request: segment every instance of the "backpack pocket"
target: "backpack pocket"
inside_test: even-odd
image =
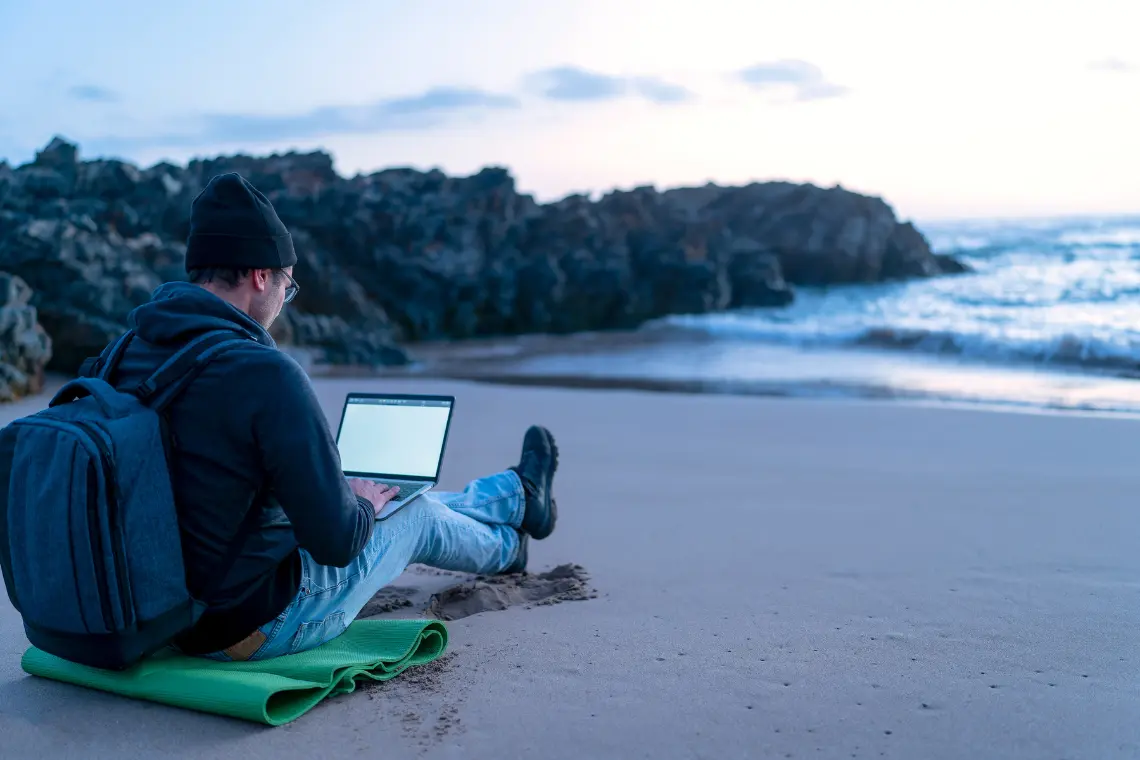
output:
[[[12,461],[7,504],[8,539],[15,595],[26,623],[59,633],[88,634],[111,633],[129,628],[135,622],[130,601],[129,576],[118,518],[118,484],[115,476],[113,452],[101,433],[92,424],[39,418],[19,420],[12,425],[18,429],[18,453]]]

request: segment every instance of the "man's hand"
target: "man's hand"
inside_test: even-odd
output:
[[[348,482],[352,491],[357,495],[367,499],[374,505],[374,513],[378,516],[386,504],[398,495],[399,487],[390,487],[384,484],[357,478],[349,478]]]

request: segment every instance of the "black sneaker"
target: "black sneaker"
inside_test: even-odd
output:
[[[556,502],[552,494],[552,482],[558,463],[558,449],[550,432],[542,426],[531,426],[525,434],[519,464],[511,468],[518,474],[523,484],[525,495],[525,509],[521,527],[522,531],[538,541],[545,538],[553,531],[557,518]]]

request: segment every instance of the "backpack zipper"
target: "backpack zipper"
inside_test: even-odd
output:
[[[87,517],[91,544],[93,552],[101,545],[97,501],[98,479],[94,462],[89,462],[86,469],[87,477]],[[101,590],[100,601],[105,625],[109,633],[114,630],[114,619],[111,609],[108,584],[105,565],[101,560],[101,552],[96,552],[92,557],[98,584]]]
[[[72,420],[71,423],[86,431],[93,440],[100,452],[103,463],[105,489],[113,557],[117,568],[116,581],[120,599],[120,608],[124,627],[130,626],[133,617],[130,613],[133,608],[129,587],[125,581],[129,570],[121,544],[115,537],[122,535],[118,482],[115,473],[113,453],[95,426],[87,422]]]

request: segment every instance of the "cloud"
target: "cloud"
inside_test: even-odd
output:
[[[537,72],[530,77],[545,97],[552,100],[565,101],[594,101],[609,100],[621,97],[627,94],[627,82],[623,79],[568,66],[564,66]]]
[[[95,85],[76,85],[69,88],[68,92],[69,96],[77,100],[101,103],[111,103],[119,101],[119,97],[116,93],[109,89]]]
[[[241,112],[203,113],[178,118],[176,128],[160,127],[152,133],[133,136],[112,135],[94,136],[81,140],[86,152],[96,155],[128,155],[144,149],[193,149],[232,144],[258,144],[302,141],[348,134],[363,135],[443,126],[469,114],[520,108],[522,103],[517,95],[464,87],[444,86],[405,96],[388,98],[361,105],[330,105],[296,113],[262,114]],[[565,65],[534,73],[525,78],[530,90],[550,100],[586,102],[635,97],[659,104],[673,104],[693,99],[693,93],[686,88],[654,76],[617,77]],[[113,93],[96,87],[72,88],[72,95],[92,100],[114,97]]]
[[[792,59],[785,59],[753,65],[738,72],[739,79],[754,90],[762,90],[790,86],[796,90],[796,100],[803,101],[837,97],[847,94],[851,90],[844,86],[829,82],[825,78],[820,68],[810,62]]]
[[[295,114],[264,115],[244,113],[213,113],[179,120],[192,126],[191,130],[131,138],[106,137],[88,141],[98,152],[115,152],[157,147],[193,147],[224,143],[254,143],[309,139],[341,134],[368,134],[414,128],[429,128],[439,126],[463,113],[487,109],[506,109],[518,107],[519,101],[512,96],[459,87],[438,87],[416,95],[384,99],[365,105],[327,106]]]
[[[797,100],[805,101],[838,97],[848,94],[850,90],[848,87],[831,83],[825,81],[823,82],[799,85]]]
[[[667,82],[655,77],[643,77],[633,80],[633,87],[641,96],[655,103],[673,103],[682,102],[692,99],[693,93],[682,86]]]
[[[514,97],[471,89],[442,87],[432,89],[418,95],[386,99],[362,106],[329,106],[298,114],[280,115],[226,114],[211,114],[203,118],[204,127],[202,137],[212,141],[264,141],[311,138],[336,134],[362,134],[389,131],[415,127],[430,127],[439,125],[459,112],[483,109],[517,108],[518,102]]]
[[[1101,71],[1120,72],[1122,73],[1138,71],[1138,67],[1128,62],[1118,58],[1113,57],[1109,57],[1104,59],[1092,62],[1088,65],[1090,69]]]
[[[682,102],[692,98],[692,93],[684,87],[668,82],[656,77],[624,77],[608,75],[570,66],[562,66],[535,72],[527,77],[531,87],[548,100],[571,102],[591,102],[613,100],[624,97],[637,96],[655,103],[664,104]]]
[[[388,117],[413,114],[436,113],[466,109],[483,108],[499,109],[516,107],[520,104],[515,97],[472,89],[442,87],[429,90],[419,95],[385,100],[380,102],[376,110],[380,114]]]

